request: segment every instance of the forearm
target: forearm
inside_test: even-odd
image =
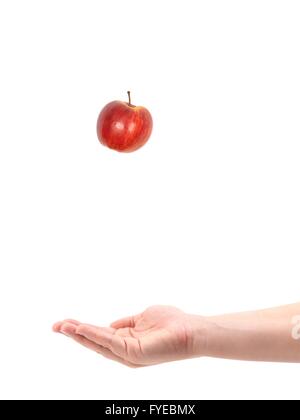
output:
[[[205,352],[207,356],[232,359],[260,361],[289,362],[300,362],[300,303],[283,307],[260,311],[219,316],[207,318],[206,343],[206,348]]]

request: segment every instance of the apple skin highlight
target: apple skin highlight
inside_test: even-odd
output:
[[[142,147],[148,140],[152,133],[153,123],[152,117],[149,111],[145,107],[131,105],[130,94],[129,95],[129,102],[114,101],[106,105],[100,113],[97,123],[97,133],[99,141],[104,145],[119,152],[132,152]]]

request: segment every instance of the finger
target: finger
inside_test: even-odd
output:
[[[123,318],[113,322],[111,325],[112,328],[117,328],[115,329],[122,328],[127,328],[125,327],[133,328],[135,325],[140,315],[136,315],[138,316],[131,316]]]
[[[142,365],[136,357],[137,340],[132,337],[123,337],[118,334],[118,330],[111,328],[96,327],[84,324],[80,324],[76,329],[76,334],[80,335],[102,347],[106,348],[117,357],[128,363],[140,364]]]
[[[120,363],[126,366],[133,368],[137,368],[144,367],[143,365],[134,364],[119,357],[109,350],[103,347],[101,347],[101,349],[99,352],[101,355],[109,359]]]
[[[53,331],[56,332],[60,332],[60,330],[63,324],[65,323],[69,323],[73,324],[77,326],[80,325],[80,322],[77,321],[72,319],[66,319],[66,320],[58,322],[57,323],[53,325]]]
[[[117,362],[132,368],[142,367],[142,365],[139,366],[122,359],[114,354],[109,350],[95,343],[80,335],[76,334],[70,334],[69,337],[73,339],[76,342],[88,349],[101,355],[106,358]]]
[[[61,328],[61,333],[69,337],[93,351],[99,352],[98,351],[100,347],[100,346],[93,342],[87,339],[86,338],[76,334],[76,332],[77,326],[70,323],[65,323]]]
[[[64,322],[60,329],[60,331],[61,333],[67,336],[71,336],[75,334],[76,334],[76,332],[77,326],[69,322]]]
[[[89,340],[94,342],[97,344],[110,349],[113,336],[115,332],[115,329],[111,328],[95,327],[90,325],[84,324],[80,324],[76,329],[76,334],[83,336]]]
[[[87,348],[95,352],[99,353],[101,347],[95,343],[87,339],[86,338],[76,334],[71,334],[68,336],[78,343]]]

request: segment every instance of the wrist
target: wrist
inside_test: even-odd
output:
[[[191,357],[206,357],[211,355],[211,350],[212,344],[215,326],[213,322],[212,323],[208,317],[206,317],[195,315],[191,315],[189,321],[191,329],[190,330],[190,349]]]
[[[219,319],[219,317],[206,317],[195,315],[191,315],[190,319],[191,331],[191,357],[222,357],[224,349],[223,347],[226,347],[226,327],[222,323],[222,319]]]

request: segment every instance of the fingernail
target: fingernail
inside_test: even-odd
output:
[[[58,332],[60,332],[60,323],[57,323],[53,325],[52,330],[57,333]]]

